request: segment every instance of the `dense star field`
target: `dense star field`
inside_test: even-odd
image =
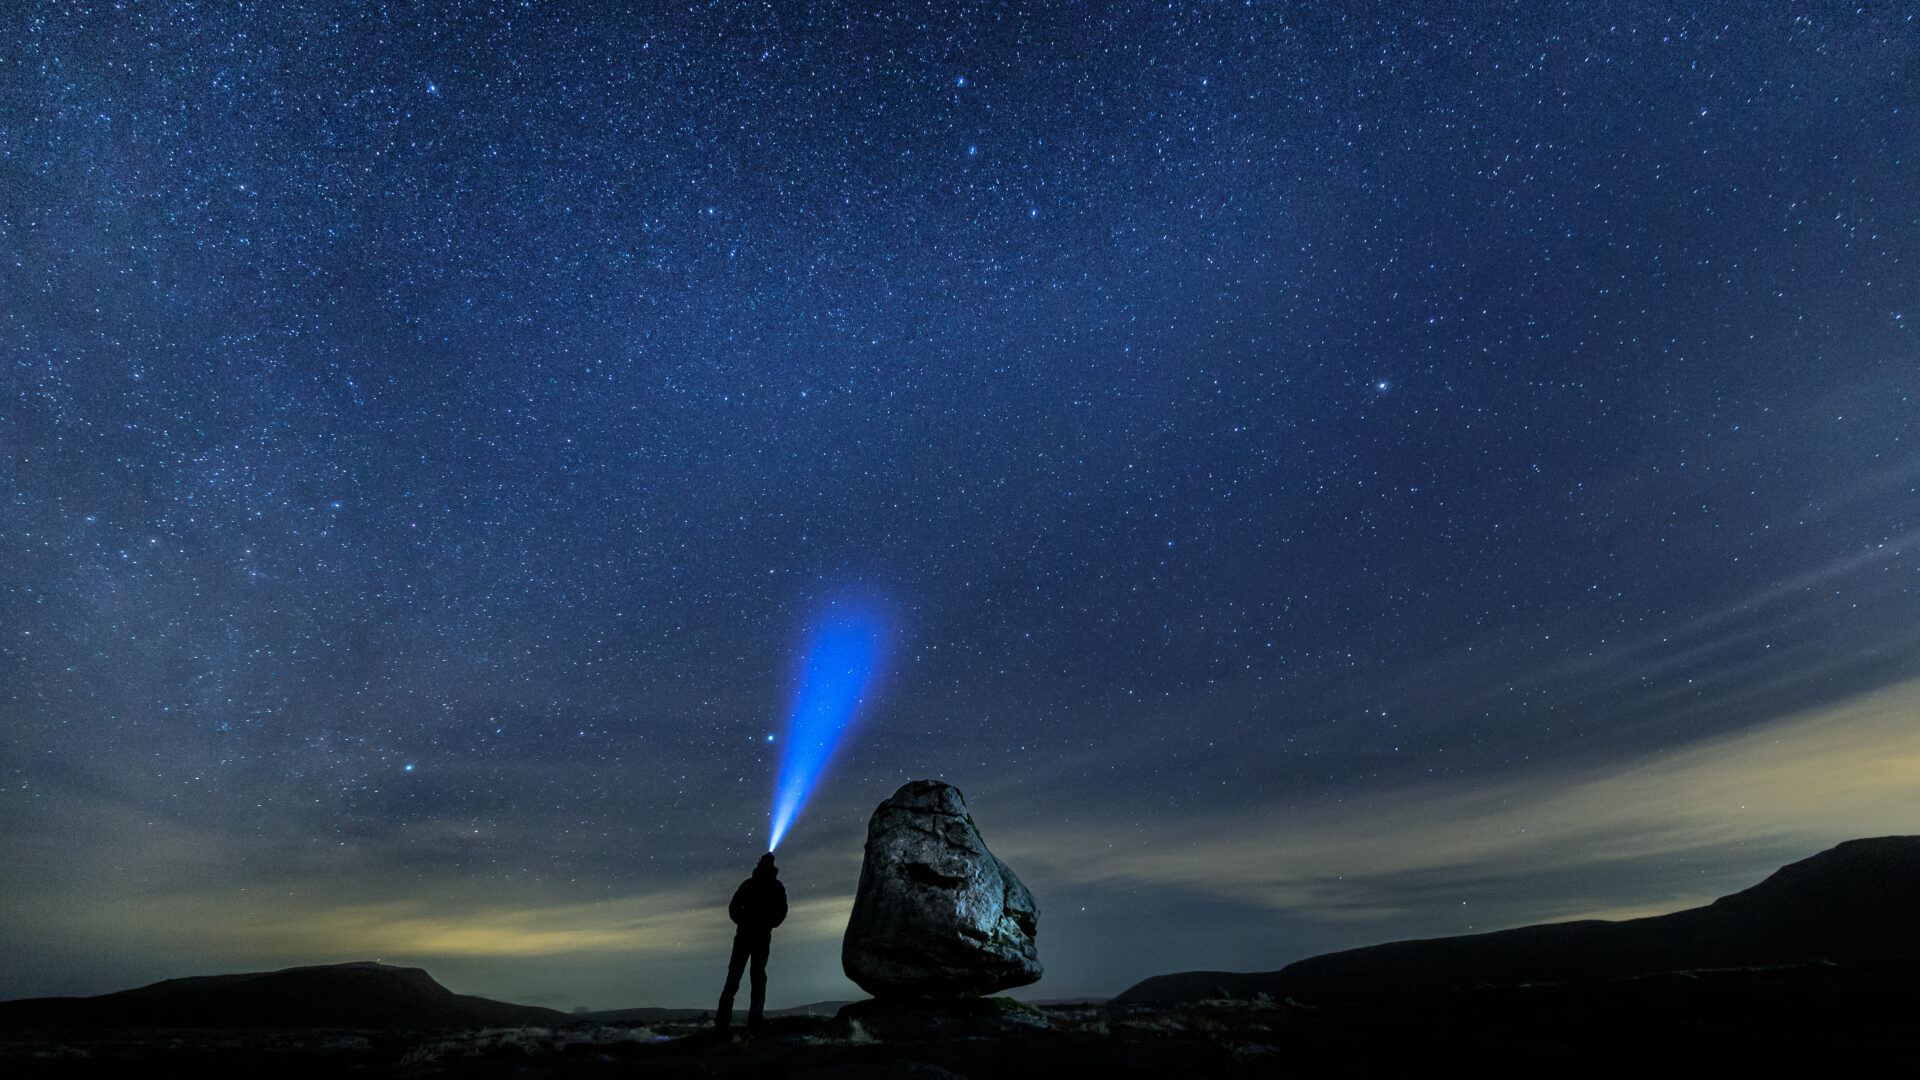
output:
[[[559,1007],[709,1004],[724,972],[727,897],[761,852],[808,621],[851,596],[885,611],[890,640],[874,694],[779,852],[795,914],[774,936],[771,1005],[855,995],[838,963],[868,813],[905,780],[946,779],[1040,902],[1041,998],[1111,994],[1143,976],[1195,967],[1261,971],[1333,946],[1700,903],[1845,837],[1920,830],[1920,15],[1899,4],[1509,5],[605,5],[23,4],[0,24],[0,996],[102,992],[161,977],[359,959],[423,965],[454,990]]]

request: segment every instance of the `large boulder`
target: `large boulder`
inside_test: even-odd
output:
[[[1034,898],[1011,870],[987,849],[958,789],[936,780],[908,782],[878,807],[870,820],[857,896],[843,942],[843,968],[850,979],[875,997],[918,995],[949,996],[985,994],[1038,981],[1043,971],[1034,942],[1038,913]]]

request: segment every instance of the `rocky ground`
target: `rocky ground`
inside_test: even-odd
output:
[[[607,1077],[998,1078],[1092,1075],[1180,1077],[1374,1074],[1440,1068],[1592,1075],[1622,1071],[1663,1074],[1804,1068],[1850,1071],[1877,1060],[1896,1060],[1910,1043],[1920,979],[1906,969],[1875,972],[1817,966],[1766,971],[1703,972],[1585,985],[1491,989],[1322,1008],[1261,1000],[1150,1006],[1105,1005],[1036,1009],[1003,999],[976,1000],[965,1007],[849,1008],[836,1017],[781,1017],[759,1032],[718,1033],[697,1021],[641,1026],[595,1024],[432,1031],[318,1030],[220,1031],[99,1029],[15,1030],[0,1040],[0,1069],[11,1075],[116,1076],[138,1071],[203,1075],[459,1077]]]

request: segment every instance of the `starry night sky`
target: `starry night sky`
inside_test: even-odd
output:
[[[575,5],[9,4],[0,35],[0,996],[107,991],[162,977],[373,957],[424,966],[456,990],[562,1007],[707,1004],[724,973],[727,897],[763,845],[802,631],[836,596],[880,597],[893,615],[892,660],[871,706],[780,854],[796,915],[775,937],[772,1005],[854,995],[837,962],[868,813],[906,779],[945,778],[1040,901],[1041,998],[1114,993],[1143,976],[1190,968],[1268,969],[1327,948],[1565,917],[1664,911],[1733,890],[1841,838],[1920,829],[1920,18],[1903,4],[701,5],[578,16]]]

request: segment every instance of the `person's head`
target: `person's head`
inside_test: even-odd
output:
[[[755,876],[773,876],[777,874],[778,870],[774,863],[774,856],[772,852],[768,852],[760,857],[753,872]]]

